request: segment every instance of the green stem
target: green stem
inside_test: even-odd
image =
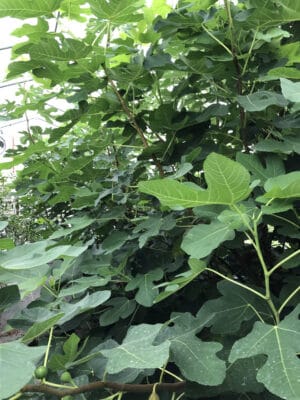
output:
[[[300,292],[300,286],[298,286],[285,300],[282,304],[278,310],[278,315],[280,315],[280,314],[289,301],[296,295],[299,290]]]
[[[104,398],[104,400],[112,400],[116,398],[117,398],[117,400],[121,399],[120,398],[120,393],[122,398],[122,394],[124,393],[120,392],[118,392],[116,393]]]
[[[300,225],[297,224],[292,221],[291,221],[288,219],[278,215],[274,214],[272,214],[272,215],[273,218],[277,218],[286,222],[290,224],[296,228],[296,229],[300,229]]]
[[[205,32],[221,46],[232,56],[233,56],[232,51],[221,41],[205,27],[204,24],[201,24],[201,25]]]
[[[248,305],[257,316],[259,320],[263,323],[264,323],[264,320],[263,319],[259,313],[256,309],[252,304],[248,304]]]
[[[154,94],[160,105],[161,104],[162,106],[163,102],[163,99],[161,93],[159,82],[159,80],[157,76],[156,72],[153,72],[153,74],[151,74],[152,80],[153,78],[154,86]]]
[[[257,28],[254,34],[254,35],[251,45],[249,49],[245,63],[243,67],[243,69],[241,75],[243,76],[245,74],[248,64],[249,61],[251,56],[254,45],[256,40],[256,36],[259,30],[258,28]]]
[[[159,379],[159,383],[162,383],[164,374],[165,373],[166,365],[164,365],[161,369],[161,371]]]
[[[8,399],[11,400],[16,400],[20,398],[23,394],[24,393],[19,392],[13,396]]]
[[[114,143],[114,146],[118,147],[131,148],[143,149],[143,146],[131,145],[126,145]]]
[[[55,294],[52,289],[51,289],[46,285],[42,285],[42,287],[46,290],[53,296],[56,298],[58,298],[58,295]]]
[[[43,366],[45,366],[46,367],[48,362],[49,354],[52,340],[54,327],[51,327],[49,334],[48,343],[47,342],[47,347],[44,359]]]
[[[282,265],[299,254],[300,254],[300,249],[296,251],[283,259],[275,265],[272,269],[268,271],[268,274],[269,276]]]
[[[262,216],[263,215],[263,211],[260,211],[257,217],[254,221],[254,224],[257,224]],[[265,205],[266,207],[269,206],[274,199],[275,198],[271,198]]]
[[[253,239],[246,231],[245,234],[253,246],[256,252],[260,262],[263,272],[264,276],[265,290],[265,296],[260,296],[266,300],[275,318],[276,322],[279,322],[279,315],[277,311],[271,298],[270,285],[270,270],[269,272],[264,259],[260,245],[259,237],[257,229],[257,223],[261,217],[262,211],[254,221],[254,230],[250,225],[241,212],[235,204],[231,206],[240,216],[243,221],[244,225],[248,228],[251,233],[253,237]],[[270,199],[268,204],[274,199]],[[238,282],[232,281],[236,283]],[[243,285],[246,287],[248,286]]]
[[[185,381],[178,376],[164,368],[159,368],[159,370],[166,374],[170,375],[171,376],[177,380],[181,382]]]
[[[55,387],[62,389],[71,389],[74,387],[70,385],[68,386],[69,385],[58,384],[48,381],[47,382],[46,380],[42,383],[48,386],[54,387],[57,388]]]
[[[267,266],[263,257],[262,251],[260,246],[259,237],[257,229],[257,225],[255,223],[254,230],[254,235],[255,249],[256,251],[260,262],[265,276],[268,276],[268,270]],[[268,290],[266,286],[266,290],[269,294],[269,288]]]
[[[255,222],[254,231],[255,249],[259,259],[263,272],[264,276],[265,290],[265,298],[272,312],[275,319],[276,323],[279,323],[279,315],[276,309],[271,297],[270,284],[270,275],[266,264],[263,256],[260,244],[259,237],[257,229],[257,225]]]
[[[78,387],[74,381],[75,380],[71,379],[70,382],[74,388],[78,388]],[[86,398],[84,394],[82,393],[81,392],[80,397],[84,400],[86,400]]]
[[[169,150],[175,139],[176,133],[174,133],[171,138],[161,159],[163,162],[165,158],[165,157]]]
[[[247,290],[253,293],[263,299],[266,300],[266,296],[259,292],[254,289],[251,288],[246,285],[243,284],[230,278],[223,274],[211,268],[207,267],[205,270],[213,273],[234,284],[238,286],[242,287]]]
[[[255,232],[247,220],[244,215],[240,210],[236,204],[232,204],[231,207],[231,208],[239,214],[244,224],[248,229],[251,232],[252,236],[255,236]],[[245,231],[245,234],[249,240],[250,240],[253,245],[254,243],[254,242],[252,238]]]
[[[233,23],[230,7],[230,2],[229,4],[228,0],[224,0],[224,2],[228,18],[228,19],[230,30],[233,28]]]
[[[106,35],[106,43],[104,51],[104,55],[106,55],[106,53],[110,46],[111,36],[111,25],[110,21],[108,21],[106,26],[107,30]]]
[[[152,396],[156,394],[156,388],[159,383],[160,383],[162,382],[158,382],[154,384],[152,390],[151,394]]]

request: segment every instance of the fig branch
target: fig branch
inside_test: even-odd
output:
[[[155,384],[155,390],[158,392],[163,390],[175,393],[176,392],[184,392],[186,383],[187,382],[183,381],[172,383],[165,383],[143,384],[124,384],[115,382],[97,381],[88,384],[82,385],[78,387],[67,389],[61,389],[52,387],[46,384],[29,384],[24,386],[20,391],[20,393],[43,393],[47,394],[61,398],[65,396],[71,395],[75,395],[83,393],[95,391],[103,389],[109,389],[114,391],[136,393],[152,393]]]
[[[236,45],[234,40],[235,36],[233,21],[231,13],[230,0],[224,0],[225,8],[227,14],[231,44],[231,53],[233,58],[233,62],[236,72],[236,85],[237,95],[243,95],[243,87],[242,72],[239,61],[237,51]],[[246,113],[244,108],[239,104],[240,120],[240,137],[243,142],[245,150],[248,151],[248,142],[246,126],[247,121],[246,120]]]
[[[130,124],[133,127],[140,137],[142,141],[144,148],[148,148],[150,146],[149,145],[143,131],[139,125],[138,124],[133,113],[132,112],[129,108],[124,99],[120,93],[116,85],[109,75],[109,73],[107,69],[104,64],[102,66],[106,75],[108,82],[110,85],[113,91],[117,97],[123,110],[127,116]],[[152,154],[152,158],[158,170],[161,177],[165,176],[164,175],[163,169],[161,164],[159,160],[157,158],[155,154]]]

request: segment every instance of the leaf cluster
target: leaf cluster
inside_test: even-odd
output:
[[[0,164],[1,171],[21,165],[11,187],[18,204],[18,215],[9,216],[2,209],[0,269],[0,308],[7,317],[0,347],[0,375],[7,377],[0,384],[0,399],[17,398],[50,399],[61,396],[52,390],[87,388],[85,394],[74,394],[74,399],[144,399],[147,393],[153,398],[170,399],[179,399],[183,395],[171,384],[186,382],[184,399],[298,400],[300,396],[299,248],[300,146],[299,138],[300,116],[299,73],[300,7],[294,0],[201,1],[179,0],[173,8],[164,0],[143,1],[121,0],[0,0],[0,17],[19,18],[23,24],[13,32],[21,41],[13,47],[7,78],[30,76],[34,83],[27,88],[19,88],[17,101],[2,104],[0,116],[3,120],[18,119],[35,110],[44,121],[40,126],[29,124],[16,149],[7,151],[8,159]],[[47,376],[41,378],[42,386],[48,388],[42,395],[33,373],[38,366],[47,368]],[[70,34],[65,28],[71,19],[83,28],[82,38]],[[68,382],[61,382],[61,376],[68,376]]]

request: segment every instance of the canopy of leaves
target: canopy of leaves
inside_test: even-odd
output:
[[[1,192],[0,239],[0,360],[1,374],[0,399],[25,397],[34,400],[62,397],[61,389],[77,398],[101,398],[144,399],[155,389],[164,400],[179,399],[183,392],[186,399],[204,399],[299,400],[299,288],[300,109],[299,84],[300,3],[294,0],[201,1],[179,0],[171,6],[167,0],[0,0],[0,16],[18,19],[18,25],[13,32],[19,42],[12,49],[12,61],[8,68],[7,79],[29,80],[18,91],[15,101],[1,100],[0,120],[10,124],[23,120],[28,121],[13,149],[8,149],[0,165],[4,182]],[[48,366],[49,371],[42,393],[33,376],[34,369],[40,365]],[[72,375],[72,383],[67,390],[60,380],[61,373],[67,371]],[[13,182],[5,182],[5,172],[18,166]],[[74,21],[80,29],[77,33],[68,31]]]

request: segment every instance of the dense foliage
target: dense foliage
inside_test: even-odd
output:
[[[11,158],[0,165],[1,170],[23,164],[13,185],[18,201],[21,224],[14,230],[14,220],[4,213],[1,227],[9,240],[1,241],[0,272],[0,308],[5,310],[34,291],[36,299],[11,317],[6,328],[7,334],[17,331],[20,337],[1,344],[0,399],[53,399],[61,397],[78,399],[163,399],[268,400],[300,398],[299,246],[300,148],[300,2],[293,0],[223,0],[180,0],[174,9],[163,0],[95,0],[0,0],[0,15],[24,19],[24,24],[13,32],[21,41],[13,49],[8,79],[30,73],[35,83],[29,89],[20,88],[18,101],[2,104],[0,118],[11,120],[36,109],[49,127],[31,126],[21,134],[21,145],[6,154]],[[64,29],[64,22],[74,20],[87,28],[82,39]],[[30,229],[18,242],[15,231],[22,233],[22,218],[30,223]]]

